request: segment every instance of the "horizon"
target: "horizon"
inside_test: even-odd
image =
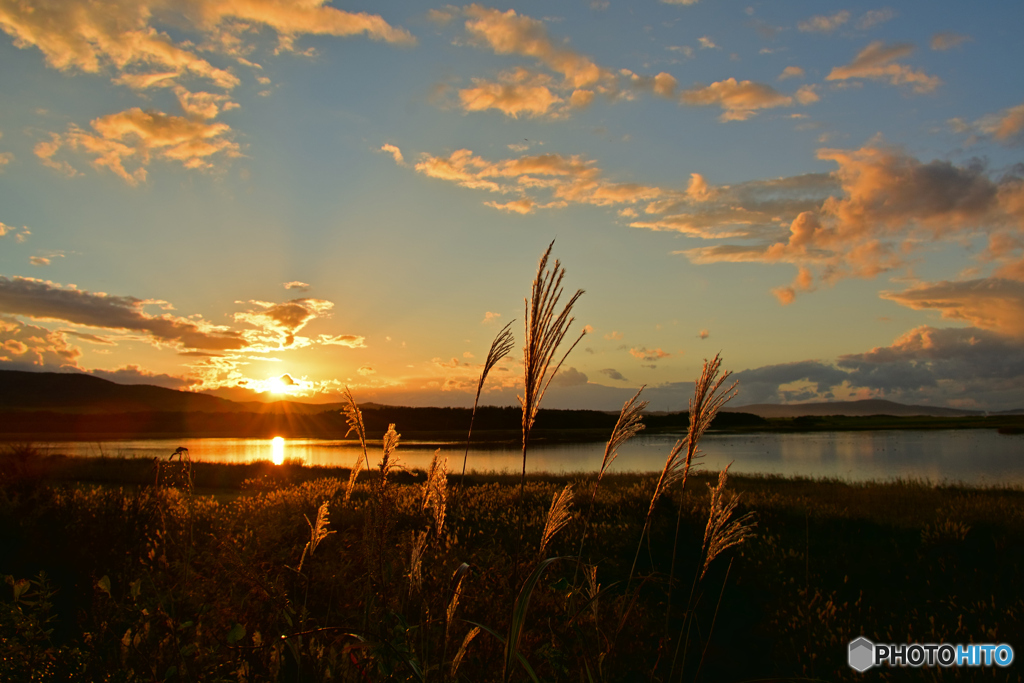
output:
[[[961,411],[967,413],[996,414],[1000,412],[1011,413],[1021,413],[1024,408],[1014,408],[1003,411],[974,411],[970,409],[963,409],[903,403],[882,398],[868,398],[845,401],[834,400],[826,401],[807,401],[799,403],[768,403],[750,404],[726,402],[721,409],[724,412],[742,412],[746,409],[755,408],[764,413],[766,409],[779,408],[795,410],[802,407],[811,408],[832,405],[843,405],[854,406],[867,403],[881,403],[908,408],[921,408],[939,410]],[[267,394],[262,394],[255,400],[240,400],[225,398],[214,393],[190,391],[186,389],[171,389],[152,384],[122,383],[98,377],[91,373],[68,370],[52,374],[90,377],[121,386],[145,386],[173,391],[181,393],[198,394],[237,403],[255,403],[269,407],[282,403],[295,403],[307,406],[330,406],[345,405],[345,401],[310,401],[294,396],[267,398]],[[471,406],[433,405],[413,405],[392,403],[360,402],[359,406],[365,410],[368,406],[383,408],[449,408],[470,410]],[[616,415],[618,410],[607,410],[599,408],[553,407],[548,406],[541,409],[570,411],[577,410],[602,412]],[[514,404],[480,403],[478,409],[522,409],[518,402]],[[646,409],[641,412],[648,415],[687,413],[689,408],[671,411],[654,409]],[[6,369],[0,366],[0,373]],[[818,414],[813,412],[806,415]],[[760,415],[766,417],[771,415]]]
[[[244,401],[339,402],[347,385],[360,403],[471,407],[483,360],[496,333],[511,320],[516,349],[489,374],[480,404],[515,405],[522,385],[523,302],[545,247],[566,267],[564,298],[583,288],[570,334],[589,331],[561,368],[542,407],[617,410],[642,385],[651,411],[685,411],[703,360],[719,352],[741,388],[734,407],[882,399],[903,404],[996,412],[1024,407],[1024,95],[1011,87],[1024,50],[1013,28],[1024,23],[1024,5],[866,7],[800,2],[783,6],[702,1],[468,4],[280,2],[266,12],[256,0],[93,4],[71,0],[0,5],[0,200],[0,369],[84,373],[123,384],[148,384]]]

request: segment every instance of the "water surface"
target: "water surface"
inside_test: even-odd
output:
[[[926,480],[932,483],[961,482],[976,485],[1024,485],[1024,435],[999,435],[994,429],[917,431],[891,430],[848,432],[706,434],[701,444],[705,469],[717,470],[732,462],[731,472],[743,473],[837,478],[849,481],[886,481],[900,478]],[[275,443],[269,439],[198,438],[184,439],[117,440],[98,442],[65,441],[36,444],[44,452],[88,457],[167,458],[179,445],[188,448],[194,460],[235,463],[265,460],[280,463],[285,459],[297,459],[308,465],[352,466],[361,450],[350,441],[311,439],[285,439]],[[531,445],[527,463],[527,471],[588,472],[599,469],[604,443],[569,444]],[[641,435],[623,445],[610,471],[659,471],[678,435]],[[397,453],[404,467],[426,469],[435,448],[440,447],[452,471],[461,471],[465,446],[457,443],[438,444],[410,442],[401,444]],[[468,470],[520,472],[522,464],[520,448],[513,445],[488,447],[474,446],[469,453]],[[370,447],[371,464],[379,460],[379,447]]]

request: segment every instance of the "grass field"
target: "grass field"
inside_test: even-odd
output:
[[[757,535],[715,557],[703,579],[695,581],[706,557],[701,544],[708,518],[710,474],[694,477],[683,496],[666,495],[657,502],[632,582],[630,569],[655,483],[655,475],[606,474],[596,495],[582,554],[583,519],[594,477],[529,476],[521,541],[517,536],[518,475],[448,476],[444,520],[439,525],[424,472],[393,470],[383,487],[379,471],[364,472],[346,502],[349,470],[272,465],[164,464],[159,475],[151,462],[109,459],[36,458],[10,450],[4,458],[0,508],[0,574],[8,577],[0,608],[0,680],[378,681],[431,680],[660,681],[859,680],[868,675],[887,680],[1020,680],[1019,665],[1005,670],[878,670],[856,675],[846,664],[846,644],[861,634],[876,642],[1009,642],[1023,632],[1024,491],[935,488],[911,482],[853,485],[838,482],[732,477],[728,487],[741,494],[735,515],[755,511]],[[568,522],[541,552],[539,547],[551,499],[569,483],[575,495]],[[527,605],[516,599],[517,587],[537,577]],[[673,567],[675,524],[681,508],[680,539]],[[518,646],[510,652],[503,645],[518,625]]]

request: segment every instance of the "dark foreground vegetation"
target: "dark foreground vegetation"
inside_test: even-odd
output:
[[[854,485],[839,482],[731,477],[730,488],[742,494],[734,515],[757,511],[756,535],[716,557],[701,580],[711,477],[693,474],[684,494],[660,498],[632,580],[628,579],[655,482],[654,475],[606,475],[596,497],[579,567],[580,542],[594,476],[533,476],[528,478],[522,541],[517,529],[518,475],[450,475],[442,507],[424,472],[364,472],[346,501],[349,470],[260,463],[239,465],[97,459],[42,458],[25,448],[8,450],[0,461],[0,575],[7,576],[0,602],[0,681],[490,681],[508,679],[556,681],[669,681],[695,681],[812,680],[1021,680],[1020,664],[1005,670],[878,670],[856,675],[846,664],[846,644],[861,634],[877,642],[1007,642],[1024,653],[1024,595],[1024,491],[935,487],[910,482]],[[575,497],[568,523],[540,550],[550,501],[569,482]],[[676,518],[681,508],[681,531],[673,563]],[[511,587],[525,584],[523,600]]]

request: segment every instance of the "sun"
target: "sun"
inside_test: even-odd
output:
[[[267,381],[268,391],[274,394],[282,395],[291,393],[297,385],[297,382],[289,375],[286,373],[278,377],[272,377]]]

